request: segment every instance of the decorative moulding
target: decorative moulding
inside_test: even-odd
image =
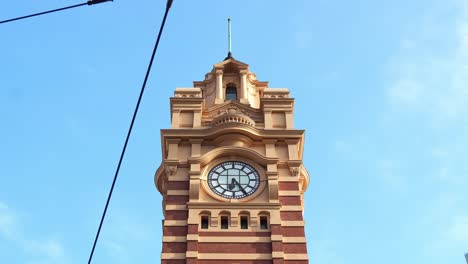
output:
[[[202,92],[200,88],[176,88],[174,95],[174,97],[179,98],[202,98]]]

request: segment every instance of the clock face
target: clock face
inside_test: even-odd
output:
[[[237,161],[228,161],[217,165],[208,173],[208,184],[211,190],[220,196],[230,199],[240,199],[248,196],[254,193],[258,188],[260,184],[260,178],[258,172],[251,166],[245,163]]]

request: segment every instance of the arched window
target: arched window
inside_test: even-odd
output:
[[[229,225],[229,216],[227,215],[221,215],[220,218],[221,226],[220,224],[221,229],[228,229]]]
[[[210,224],[211,213],[206,211],[204,211],[200,213],[200,229],[208,229]]]
[[[240,229],[249,229],[250,223],[250,213],[247,211],[242,211],[239,213],[240,225]]]
[[[226,100],[237,100],[237,89],[234,83],[228,83],[226,89]]]
[[[248,229],[249,225],[249,217],[246,215],[241,215],[240,218],[240,225],[241,229]]]
[[[263,230],[269,229],[269,225],[268,216],[264,215],[260,215],[260,229],[265,229]]]
[[[202,215],[201,218],[201,229],[208,229],[209,225],[209,216],[207,215]]]

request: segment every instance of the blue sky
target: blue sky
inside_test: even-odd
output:
[[[329,264],[404,263],[444,264],[465,262],[463,254],[468,251],[468,73],[468,3],[460,0],[433,1],[340,1],[324,0],[302,1],[174,1],[159,50],[97,249],[93,263],[159,263],[161,240],[161,198],[153,183],[153,174],[161,162],[159,129],[169,127],[169,99],[176,87],[189,87],[226,56],[226,17],[233,17],[233,57],[249,64],[260,80],[270,82],[270,87],[288,87],[296,99],[295,126],[306,130],[305,164],[312,176],[306,199],[307,240],[311,263]],[[121,1],[0,25],[0,115],[3,123],[0,132],[0,255],[4,263],[50,264],[86,262],[163,12],[165,1]],[[69,1],[41,1],[26,0],[3,2],[0,12],[0,20],[76,3]]]

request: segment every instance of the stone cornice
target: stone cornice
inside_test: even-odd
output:
[[[272,202],[264,203],[236,203],[234,202],[230,203],[220,202],[216,203],[210,202],[188,202],[187,204],[187,208],[192,209],[192,208],[203,209],[207,208],[208,209],[239,209],[239,208],[243,210],[250,209],[266,209],[264,210],[273,209],[278,209],[282,206],[281,205],[280,203],[270,203]]]
[[[305,130],[289,129],[290,130],[278,129],[259,129],[248,125],[236,123],[232,124],[227,122],[226,124],[222,124],[216,127],[196,129],[192,128],[170,129],[161,129],[161,135],[162,139],[178,138],[182,140],[187,140],[194,138],[209,140],[224,134],[236,133],[248,136],[255,140],[272,139],[280,140],[293,139],[303,140]]]

